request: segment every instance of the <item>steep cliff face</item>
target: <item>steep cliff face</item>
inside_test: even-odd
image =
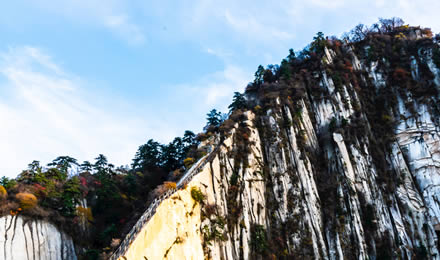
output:
[[[45,221],[39,220],[32,220],[19,216],[6,216],[0,218],[0,260],[18,260],[51,259],[56,260],[60,259],[67,260],[75,260],[77,259],[73,242],[69,236],[60,231],[53,225]]]
[[[288,84],[282,80],[248,89],[247,96],[254,108],[237,117],[235,125],[224,137],[215,136],[210,139],[211,153],[202,159],[190,170],[178,189],[159,200],[150,215],[129,235],[121,248],[113,255],[113,259],[283,259],[440,259],[437,233],[440,228],[440,130],[439,105],[440,72],[433,60],[433,48],[439,47],[431,41],[427,44],[419,31],[402,46],[396,47],[399,57],[382,56],[372,60],[372,49],[378,47],[365,43],[361,45],[327,46],[318,65],[307,71],[300,67],[293,74]],[[198,203],[192,195],[193,187],[199,188],[206,198]],[[378,39],[384,49],[395,42],[388,39]],[[338,69],[337,60],[342,60],[342,69]]]

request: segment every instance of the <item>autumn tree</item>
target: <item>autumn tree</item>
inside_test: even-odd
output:
[[[379,22],[381,29],[381,30],[383,33],[387,32],[391,32],[395,30],[397,28],[404,25],[404,21],[401,18],[395,17],[389,19],[379,18]]]
[[[355,42],[363,40],[367,36],[368,32],[368,28],[363,24],[359,24],[353,28],[350,32],[350,40]]]

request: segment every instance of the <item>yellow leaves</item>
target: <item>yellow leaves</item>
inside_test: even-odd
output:
[[[1,185],[0,186],[0,199],[5,199],[7,196],[7,192],[5,188]]]
[[[407,38],[406,35],[404,35],[401,31],[399,34],[395,35],[395,38],[400,39],[406,39]]]
[[[177,186],[175,182],[171,182],[167,181],[162,185],[164,185],[166,189],[176,189]]]
[[[77,214],[82,220],[86,220],[90,222],[94,221],[93,220],[93,216],[92,213],[91,208],[85,208],[81,206],[78,206],[77,209]]]
[[[34,195],[30,193],[22,192],[24,193],[20,193],[16,194],[16,199],[17,199],[19,203],[21,208],[24,210],[33,208],[37,205],[38,201],[35,195]]]
[[[184,164],[187,169],[191,167],[195,160],[194,159],[194,158],[189,157],[185,159],[184,160],[183,162]]]
[[[123,193],[120,193],[120,195],[124,200],[128,200],[129,199],[127,195]]]

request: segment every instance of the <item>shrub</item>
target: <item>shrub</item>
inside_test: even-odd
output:
[[[329,124],[329,130],[330,132],[334,132],[337,128],[337,119],[334,117],[333,116]]]
[[[94,221],[93,220],[93,217],[91,208],[85,208],[81,206],[78,206],[77,209],[77,214],[82,220],[86,220],[90,222]]]
[[[37,195],[37,196],[41,198],[41,197],[45,197],[47,194],[46,188],[41,185],[37,183],[36,183],[32,186],[34,186],[34,190],[33,193]]]
[[[433,51],[433,57],[432,55],[433,61],[437,67],[438,68],[440,68],[440,49],[438,48],[434,48]]]
[[[207,217],[209,218],[216,213],[217,209],[217,206],[214,204],[208,204],[204,206],[204,209],[203,214]]]
[[[165,181],[167,182],[163,182],[165,183],[163,184],[167,190],[174,189],[176,189],[177,186],[175,182]]]
[[[195,201],[200,203],[205,199],[205,195],[201,192],[199,188],[195,187],[192,187],[191,190],[191,196]]]
[[[193,165],[195,160],[194,159],[194,158],[189,157],[185,159],[184,158],[183,164],[184,162],[184,166],[188,169]]]
[[[202,227],[202,231],[204,242],[208,244],[208,245],[212,245],[210,241],[216,240],[214,241],[225,241],[228,239],[227,238],[224,234],[224,230],[226,222],[224,218],[219,216],[219,217],[210,221],[210,225],[206,225]]]
[[[0,199],[5,199],[7,197],[7,193],[6,189],[2,186],[0,184]]]
[[[252,227],[251,232],[251,245],[253,250],[259,254],[264,254],[267,249],[268,249],[268,245],[265,228],[261,225],[256,224]]]
[[[23,210],[35,208],[34,207],[37,205],[38,201],[34,194],[24,192],[23,193],[19,193],[15,196],[18,201],[20,205],[20,206]]]
[[[409,75],[409,71],[408,73],[405,69],[399,67],[395,69],[393,73],[393,79],[398,82],[401,82],[407,79]]]
[[[238,177],[239,177],[237,173],[234,171],[235,172],[231,175],[230,180],[230,185],[233,186],[237,185],[238,183]]]
[[[152,199],[159,197],[165,193],[168,189],[164,184],[157,186],[153,191],[151,194]]]
[[[3,215],[10,214],[11,210],[14,210],[19,208],[19,204],[14,201],[5,200],[0,203],[0,215]]]
[[[174,170],[172,174],[172,178],[175,180],[176,179],[180,176],[181,176],[183,172],[182,169],[178,169]]]
[[[9,190],[14,187],[17,183],[14,179],[10,179],[6,177],[2,177],[1,179],[0,177],[0,185],[1,185],[7,190]]]

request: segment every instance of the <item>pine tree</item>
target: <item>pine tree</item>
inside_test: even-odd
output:
[[[205,127],[209,127],[212,126],[217,127],[221,124],[222,120],[222,113],[216,110],[217,109],[212,109],[207,115],[207,126]]]
[[[259,65],[256,72],[255,73],[255,77],[254,84],[259,85],[261,85],[263,82],[263,78],[265,70],[263,66],[261,65]]]
[[[160,144],[152,139],[149,139],[146,144],[140,146],[137,151],[134,159],[133,160],[132,166],[136,171],[140,171],[142,172],[148,169],[152,169],[157,168],[160,166],[160,155],[161,153],[160,148]]]
[[[76,159],[69,156],[59,156],[50,163],[49,162],[48,166],[55,166],[63,172],[66,173],[69,171],[67,170],[73,166],[71,165],[77,165],[78,167],[78,163]]]
[[[246,100],[244,94],[242,94],[238,92],[234,92],[233,100],[231,104],[228,106],[229,110],[229,113],[237,109],[242,109],[246,108]]]

